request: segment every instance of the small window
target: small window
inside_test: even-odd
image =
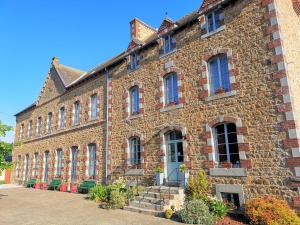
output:
[[[222,199],[224,203],[228,204],[235,207],[235,209],[240,209],[240,205],[239,196],[237,193],[229,193],[221,192]]]
[[[57,161],[56,170],[56,174],[57,176],[61,176],[62,174],[62,167],[63,153],[62,149],[58,149],[57,152]]]
[[[37,136],[41,136],[42,128],[42,117],[38,117],[37,128]]]
[[[129,91],[130,95],[130,114],[133,115],[138,114],[140,111],[139,103],[140,105],[139,98],[139,87],[137,86],[132,87]]]
[[[96,179],[96,145],[94,144],[90,144],[88,145],[89,155],[89,177],[92,179]]]
[[[29,121],[28,130],[28,136],[31,137],[32,137],[33,131],[33,124],[32,120]]]
[[[75,182],[77,178],[77,167],[78,155],[78,151],[79,151],[77,146],[75,146],[71,148],[72,153],[72,157],[71,172],[71,182]]]
[[[171,35],[166,35],[163,39],[163,50],[162,54],[166,54],[171,52],[175,50],[176,48],[176,41],[175,37],[174,37]]]
[[[97,99],[97,95],[95,94],[96,95],[92,95],[90,100],[91,102],[91,118],[92,120],[97,119],[97,113],[98,115],[97,110],[98,101]]]
[[[61,107],[59,113],[60,117],[59,124],[59,128],[62,129],[65,127],[65,108],[63,107]]]
[[[233,167],[239,168],[240,166],[239,152],[238,145],[237,136],[236,125],[232,123],[227,123],[229,124],[221,124],[215,127],[214,130],[214,134],[215,148],[216,158],[217,162],[221,163],[231,163]]]
[[[207,24],[207,28],[208,32],[209,33],[213,32],[217,30],[224,25],[224,14],[222,9],[221,9],[214,11],[206,15]]]
[[[168,105],[175,105],[179,103],[178,96],[178,87],[177,74],[173,73],[168,75],[164,78],[164,84],[165,100],[165,104]]]
[[[51,112],[49,113],[48,114],[48,119],[47,120],[48,124],[47,122],[48,132],[47,130],[48,134],[51,134],[52,132],[52,112]]]
[[[129,140],[130,146],[129,144],[130,150],[130,165],[137,168],[141,168],[141,154],[140,143],[140,139],[138,137],[134,137]]]
[[[20,178],[21,172],[21,157],[19,154],[17,164],[17,178]]]
[[[21,124],[20,129],[20,138],[24,138],[24,124]]]
[[[39,154],[37,151],[34,155],[34,168],[33,169],[34,173],[34,177],[37,177],[38,173],[39,165]]]
[[[77,100],[74,104],[74,125],[76,125],[80,123],[80,102],[78,101]]]
[[[211,95],[220,94],[220,93],[229,92],[230,90],[230,86],[229,69],[228,64],[227,55],[223,54],[215,57],[210,60],[208,64],[209,64],[210,84],[210,91]]]
[[[133,52],[130,56],[130,69],[133,70],[138,68],[140,64],[140,56],[135,52]]]

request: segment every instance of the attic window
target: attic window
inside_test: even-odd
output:
[[[130,61],[128,67],[129,70],[134,70],[139,68],[140,64],[140,55],[135,52],[133,52],[129,57]]]
[[[201,35],[204,36],[212,34],[217,32],[223,29],[224,27],[225,22],[224,17],[224,12],[223,8],[220,8],[204,15],[200,18],[201,28]]]
[[[176,38],[172,35],[167,35],[162,38],[162,41],[160,49],[160,55],[169,54],[167,53],[173,52],[176,48]]]

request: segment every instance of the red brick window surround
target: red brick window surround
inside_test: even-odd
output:
[[[240,88],[240,83],[237,82],[237,77],[239,72],[237,68],[235,68],[235,67],[237,60],[237,54],[233,54],[232,50],[227,48],[219,48],[205,54],[202,58],[200,72],[200,79],[199,83],[200,87],[200,93],[199,98],[203,100],[209,100],[209,98],[207,97],[214,96],[224,97],[229,96],[236,95],[237,90]],[[213,95],[211,84],[211,72],[209,66],[209,62],[216,57],[221,56],[225,56],[223,55],[227,56],[228,67],[229,79],[229,88],[225,88],[229,90],[226,90],[221,88],[217,90],[216,90]]]
[[[213,133],[215,127],[221,124],[231,124],[229,123],[235,124],[239,154],[240,168],[252,168],[252,161],[246,157],[247,153],[249,150],[249,143],[247,143],[247,138],[248,132],[247,127],[243,127],[241,119],[228,116],[220,116],[210,121],[206,124],[204,138],[207,144],[203,149],[203,152],[208,155],[208,160],[204,162],[206,168],[215,168],[219,167],[224,168],[232,168],[233,165],[230,163],[224,163],[220,164],[216,160],[216,143],[215,139],[216,137]]]
[[[122,107],[123,111],[123,117],[124,119],[131,118],[142,115],[144,112],[144,89],[142,84],[138,82],[133,81],[126,87],[123,93],[123,103]],[[139,88],[138,89],[139,101],[138,100],[139,106],[139,111],[137,112],[131,112],[130,107],[130,91],[135,87]]]
[[[172,61],[165,64],[165,68],[164,73],[159,74],[159,78],[158,83],[159,89],[158,96],[157,96],[159,99],[158,109],[170,108],[177,107],[182,107],[185,102],[185,97],[183,96],[184,86],[183,82],[184,78],[183,75],[179,69],[173,65],[173,63]],[[175,74],[177,76],[178,96],[178,100],[177,104],[173,103],[166,104],[165,97],[166,97],[165,82],[165,77],[171,74]]]
[[[300,16],[300,0],[292,0],[293,6],[294,9],[297,15]]]
[[[124,154],[123,158],[124,160],[124,170],[126,171],[130,169],[146,169],[145,156],[145,151],[144,147],[145,145],[145,141],[143,135],[135,132],[133,132],[128,134],[126,139],[125,139],[123,144]],[[130,152],[131,154],[130,143],[133,139],[135,139],[139,141],[140,160],[139,164],[138,165],[132,164],[131,159]]]

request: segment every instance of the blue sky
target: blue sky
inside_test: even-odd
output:
[[[129,42],[129,23],[135,16],[152,26],[158,28],[167,11],[169,17],[176,20],[201,6],[202,0],[187,1],[181,0],[163,0],[142,1],[132,0],[128,1],[72,0],[53,0],[49,1],[33,0],[0,0],[0,74],[1,84],[0,107],[0,120],[9,125],[15,126],[14,114],[34,102],[39,94],[51,62],[52,56],[58,56],[60,63],[84,70],[88,70],[126,49]],[[9,142],[13,140],[13,133],[9,133],[4,139]]]

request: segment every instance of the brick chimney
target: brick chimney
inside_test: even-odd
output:
[[[141,42],[145,42],[148,38],[157,32],[156,29],[153,28],[142,21],[136,18],[134,18],[130,23],[130,34],[131,40],[137,40]]]
[[[52,59],[52,65],[58,66],[57,65],[59,64],[59,60],[58,57],[54,56]]]

